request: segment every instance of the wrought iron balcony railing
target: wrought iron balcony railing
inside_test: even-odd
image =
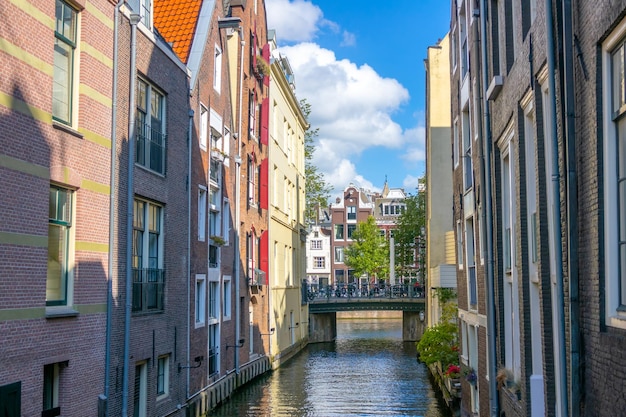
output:
[[[165,270],[161,269],[133,269],[132,308],[133,312],[142,312],[163,311],[164,307],[165,279]]]

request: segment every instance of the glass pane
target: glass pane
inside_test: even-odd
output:
[[[147,113],[147,84],[141,80],[138,80],[137,87],[137,107],[143,111],[143,113]]]
[[[54,64],[53,87],[53,115],[58,119],[69,122],[70,120],[70,98],[71,92],[70,88],[71,82],[71,67],[73,52],[72,47],[56,38],[54,49]]]
[[[62,1],[57,0],[56,5],[55,14],[56,12],[56,26],[55,30],[61,35],[71,41],[75,42],[75,35],[76,31],[75,24],[75,11]]]
[[[158,234],[150,233],[149,236],[149,268],[154,269],[158,269]]]
[[[142,256],[143,252],[143,232],[140,230],[133,230],[133,262],[132,267],[140,270],[143,266]]]
[[[151,102],[151,114],[152,128],[157,131],[161,132],[162,130],[162,96],[158,93],[152,89]]]
[[[135,200],[134,205],[134,213],[133,226],[136,228],[140,229],[144,229],[144,209],[145,203],[140,201]]]
[[[46,303],[61,303],[65,301],[66,295],[65,272],[67,268],[66,262],[67,256],[67,238],[68,230],[66,227],[53,224],[50,224],[48,235],[48,262],[46,286]]]
[[[52,187],[50,188],[49,209],[49,219],[57,220],[57,214],[57,197],[58,189]]]
[[[621,180],[618,184],[618,193],[619,215],[619,241],[626,241],[626,180]]]
[[[152,232],[157,232],[157,234],[160,230],[160,207],[154,205],[150,205],[149,208],[149,230]]]
[[[71,194],[66,190],[58,190],[57,194],[58,198],[58,219],[65,222],[69,224],[70,222],[70,214],[71,198]]]
[[[613,111],[617,111],[625,101],[624,98],[624,92],[625,88],[624,83],[624,47],[622,44],[619,49],[615,51],[612,57],[613,83]]]

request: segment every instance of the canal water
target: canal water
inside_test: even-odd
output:
[[[397,319],[353,319],[337,321],[337,341],[330,343],[311,344],[295,357],[275,371],[254,381],[243,388],[210,415],[225,417],[303,417],[366,416],[447,417],[451,416],[443,401],[438,398],[430,382],[426,366],[416,360],[415,342],[402,342],[402,321]]]

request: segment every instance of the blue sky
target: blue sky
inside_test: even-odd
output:
[[[386,177],[390,187],[402,187],[408,192],[415,192],[418,178],[424,174],[424,60],[428,46],[436,44],[449,31],[450,2],[443,0],[406,0],[386,1],[364,0],[266,0],[268,28],[275,30],[280,53],[288,58],[294,71],[298,99],[305,99],[313,106],[309,121],[313,128],[319,128],[314,162],[332,188],[331,201],[351,182],[372,190],[381,190]]]

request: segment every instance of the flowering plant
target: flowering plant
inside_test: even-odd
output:
[[[447,369],[445,373],[445,375],[452,379],[458,378],[460,373],[460,368],[458,365],[450,364]]]

